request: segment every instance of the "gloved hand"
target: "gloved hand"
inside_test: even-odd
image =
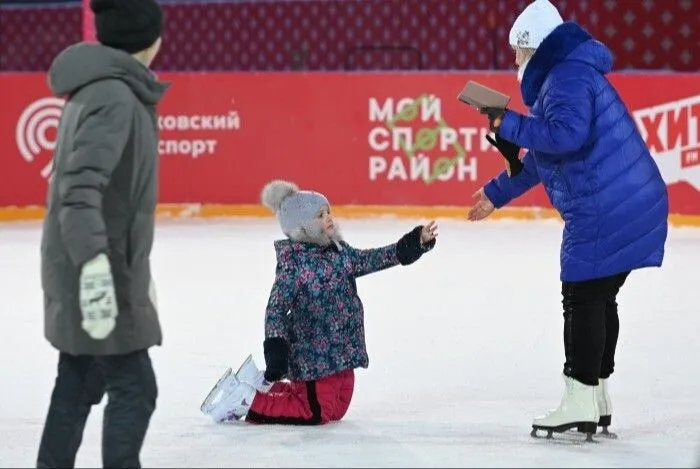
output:
[[[270,382],[279,381],[288,373],[288,364],[289,348],[286,340],[279,337],[265,338],[264,345],[264,356],[266,364],[266,369],[264,373],[264,379]]]
[[[94,340],[102,340],[108,337],[115,327],[118,314],[118,308],[109,259],[106,254],[101,253],[83,265],[80,276],[79,285],[79,298],[82,317],[82,327]]]
[[[436,245],[436,240],[434,237],[424,244],[421,241],[421,236],[425,226],[417,226],[411,231],[402,236],[396,244],[396,254],[401,265],[410,265],[416,261],[426,252],[432,249]]]
[[[498,108],[487,108],[489,107],[479,109],[479,113],[488,115],[489,123],[489,127],[492,132],[496,132],[500,126],[504,114],[506,110]]]
[[[510,177],[517,176],[522,171],[523,165],[519,157],[520,147],[509,141],[502,138],[497,134],[495,141],[490,135],[486,135],[486,139],[495,147],[496,147],[505,159],[506,161],[506,171]]]

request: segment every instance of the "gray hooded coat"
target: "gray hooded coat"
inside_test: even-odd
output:
[[[82,43],[67,48],[56,57],[49,71],[49,85],[56,96],[67,98],[59,126],[41,245],[41,269],[45,308],[45,337],[57,349],[70,354],[105,355],[124,354],[162,344],[162,334],[154,300],[149,295],[151,276],[149,259],[153,241],[158,185],[158,134],[156,108],[168,85],[158,81],[148,68],[126,53],[97,44]],[[110,260],[119,310],[115,330],[104,340],[93,340],[81,327],[82,317],[79,305],[79,279],[81,266],[99,253],[106,253]]]

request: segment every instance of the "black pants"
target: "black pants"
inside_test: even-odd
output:
[[[86,422],[92,406],[99,403],[106,391],[109,400],[104,410],[102,437],[102,459],[104,468],[141,468],[139,456],[151,417],[155,409],[157,396],[157,384],[147,349],[124,355],[100,356],[74,356],[64,353],[59,354],[58,372],[41,440],[37,463],[37,468],[73,468],[77,452],[81,443]]]
[[[587,385],[598,385],[598,378],[607,378],[614,372],[614,360],[619,331],[619,322],[616,297],[630,272],[626,272],[613,276],[579,282],[562,282],[562,290],[564,314],[564,335],[565,355],[564,374]]]

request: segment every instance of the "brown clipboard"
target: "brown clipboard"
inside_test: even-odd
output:
[[[509,96],[490,88],[477,82],[470,80],[465,86],[458,96],[458,100],[479,110],[486,108],[490,108],[505,109],[509,103],[511,98]]]

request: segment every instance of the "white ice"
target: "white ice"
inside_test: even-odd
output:
[[[273,219],[215,221],[159,222],[152,260],[165,339],[163,347],[151,351],[161,393],[142,454],[144,467],[696,467],[700,464],[700,275],[700,229],[671,229],[664,267],[634,272],[619,297],[621,322],[616,371],[610,381],[614,406],[613,428],[621,438],[581,446],[579,434],[540,441],[529,436],[532,418],[558,405],[563,389],[561,374],[563,355],[559,270],[560,223],[552,221],[441,222],[437,248],[411,267],[399,267],[357,280],[364,304],[370,368],[357,371],[355,397],[344,421],[316,428],[213,424],[199,412],[200,402],[227,366],[237,367],[249,352],[262,365],[263,315],[275,269],[272,241],[280,235]],[[0,467],[33,467],[55,373],[57,354],[44,340],[39,265],[39,224],[0,224],[0,377]],[[345,237],[358,248],[390,244],[420,220],[342,220]],[[101,467],[101,417],[105,399],[91,414],[77,462],[80,467]]]

